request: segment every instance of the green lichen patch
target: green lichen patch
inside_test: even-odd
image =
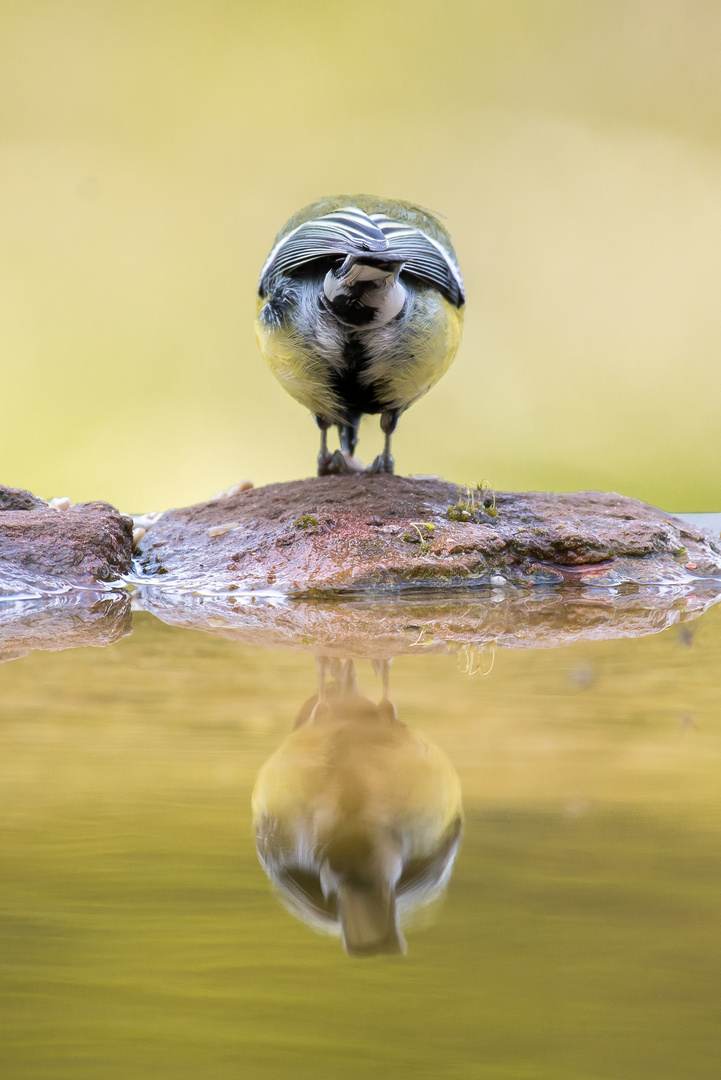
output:
[[[484,480],[472,486],[470,485],[458,489],[458,502],[449,506],[446,511],[446,517],[453,521],[482,523],[488,518],[496,518],[499,513],[496,504],[495,493],[492,486]]]
[[[410,525],[414,532],[404,533],[402,539],[407,543],[420,544],[422,553],[427,553],[430,548],[428,534],[435,530],[435,524],[428,522],[411,522]]]
[[[296,528],[306,529],[307,528],[319,525],[317,519],[313,514],[305,513],[294,519],[293,524]]]

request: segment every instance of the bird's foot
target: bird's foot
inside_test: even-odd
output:
[[[333,453],[321,453],[318,458],[318,476],[335,475],[347,474],[349,471],[345,458],[340,450],[337,450]]]
[[[366,471],[363,463],[353,456],[344,454],[341,450],[337,450],[332,454],[320,454],[318,460],[318,476],[358,474]]]
[[[382,473],[391,475],[394,474],[394,460],[390,454],[379,454],[366,471],[368,474],[373,475]]]

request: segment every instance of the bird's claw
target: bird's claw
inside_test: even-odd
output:
[[[391,475],[394,474],[394,459],[388,454],[379,454],[376,458],[366,470],[368,474],[373,475],[382,473]]]
[[[337,450],[332,454],[320,454],[318,460],[318,476],[358,474],[366,471],[363,463],[353,456],[344,454],[341,450]]]
[[[319,455],[318,462],[318,476],[347,474],[350,471],[341,450],[336,450],[333,454],[328,453]]]

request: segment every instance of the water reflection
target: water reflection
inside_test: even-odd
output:
[[[99,593],[88,590],[76,590],[68,593],[39,598],[7,600],[0,602],[0,663],[18,659],[35,650],[60,651],[88,646],[105,647],[132,633],[131,601],[127,593],[110,591]]]
[[[301,706],[294,729],[260,771],[252,798],[257,849],[263,865],[289,911],[315,928],[341,934],[346,952],[354,957],[405,952],[405,942],[400,925],[404,915],[437,897],[448,881],[460,841],[462,822],[460,783],[453,765],[438,747],[400,722],[389,696],[389,660],[374,663],[383,690],[378,704],[359,693],[353,660],[318,660],[318,692]]]

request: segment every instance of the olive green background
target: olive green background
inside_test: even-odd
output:
[[[462,0],[268,3],[111,0],[18,0],[0,5],[0,261],[2,396],[0,481],[78,500],[104,497],[133,512],[198,501],[247,476],[258,484],[313,472],[318,437],[311,418],[276,385],[260,360],[253,334],[255,284],[275,233],[290,213],[322,194],[354,189],[415,200],[446,215],[468,285],[467,332],[458,360],[444,381],[402,420],[395,446],[399,471],[442,474],[461,483],[486,478],[499,488],[611,488],[678,510],[721,510],[720,430],[721,246],[721,7],[712,0]],[[369,461],[380,443],[375,420],[362,431],[359,455]]]

